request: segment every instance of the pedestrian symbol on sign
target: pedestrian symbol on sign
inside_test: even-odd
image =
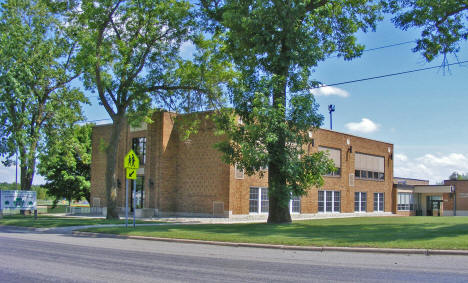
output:
[[[139,160],[137,156],[133,150],[130,150],[127,154],[124,159],[124,168],[137,169],[139,168]]]

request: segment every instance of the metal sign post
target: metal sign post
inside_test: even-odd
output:
[[[136,208],[136,180],[134,180],[133,183],[134,183],[133,188],[133,227],[135,228],[136,225],[135,224]]]
[[[136,188],[137,170],[139,167],[139,160],[137,156],[133,150],[130,150],[127,154],[124,159],[124,168],[126,168],[126,228],[128,228],[128,195],[129,179],[134,180],[133,185],[133,190],[132,194],[133,198],[133,226],[135,229],[136,207],[135,203],[136,204],[135,200],[136,194]]]
[[[128,228],[128,185],[129,181],[130,180],[126,179],[125,196],[125,220],[126,218],[125,223],[125,227]]]

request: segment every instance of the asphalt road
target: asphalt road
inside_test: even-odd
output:
[[[468,256],[457,256],[377,254],[342,252],[327,252],[293,251],[254,248],[232,247],[112,238],[75,236],[70,234],[49,233],[29,231],[0,227],[0,282],[315,282],[336,281],[359,282],[395,281],[406,282],[468,282]]]

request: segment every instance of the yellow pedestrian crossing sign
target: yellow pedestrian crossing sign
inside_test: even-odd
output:
[[[133,150],[130,150],[127,154],[124,159],[124,168],[131,169],[138,169],[139,167],[139,159]],[[128,173],[128,170],[127,171]]]
[[[137,178],[137,174],[136,170],[138,169],[131,168],[127,168],[126,171],[126,178],[129,179],[135,180]]]

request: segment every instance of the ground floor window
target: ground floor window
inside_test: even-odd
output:
[[[130,182],[131,186],[129,189],[130,197],[130,203],[131,211],[133,211],[133,190],[134,182],[136,182],[136,187],[135,198],[136,208],[139,209],[144,207],[144,200],[145,196],[144,189],[144,176],[137,176],[137,179]]]
[[[384,193],[374,193],[374,211],[379,212],[383,212],[384,210]]]
[[[414,201],[413,198],[413,194],[411,193],[398,193],[398,197],[397,208],[399,211],[408,211],[413,210]]]
[[[367,197],[367,193],[365,192],[355,192],[355,212],[366,212]]]
[[[269,205],[268,190],[267,188],[255,187],[251,187],[250,189],[249,210],[250,213],[267,213],[269,209]]]
[[[300,209],[301,205],[300,197],[296,196],[292,196],[290,202],[289,206],[290,208],[290,212],[293,213],[300,213]]]
[[[250,213],[269,213],[269,205],[268,188],[256,187],[250,187],[249,210]],[[289,205],[290,213],[300,213],[300,209],[301,205],[300,197],[292,196]]]
[[[321,212],[340,212],[340,203],[341,205],[340,191],[318,191],[318,211]]]

